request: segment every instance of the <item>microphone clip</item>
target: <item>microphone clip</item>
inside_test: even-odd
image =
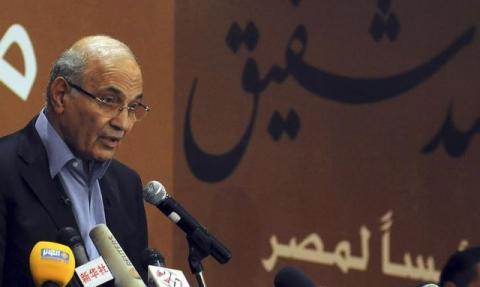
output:
[[[198,228],[186,236],[188,242],[189,248],[189,254],[188,259],[190,268],[192,273],[195,274],[199,287],[206,287],[205,280],[203,274],[203,267],[201,261],[205,258],[211,254],[211,244],[212,240],[208,233],[200,228]]]

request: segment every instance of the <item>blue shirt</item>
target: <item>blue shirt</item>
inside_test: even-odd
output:
[[[100,256],[89,235],[90,230],[96,225],[102,223],[106,223],[104,209],[99,180],[105,173],[111,161],[99,162],[92,161],[88,163],[91,172],[89,174],[85,172],[84,163],[81,159],[75,156],[70,149],[49,122],[44,113],[44,109],[42,109],[35,123],[35,127],[42,141],[47,153],[51,179],[58,175],[65,191],[72,204],[72,209],[89,258],[93,259]]]

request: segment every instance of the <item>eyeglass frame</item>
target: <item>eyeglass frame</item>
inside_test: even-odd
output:
[[[80,87],[80,86],[73,83],[67,79],[63,78],[64,80],[69,86],[87,96],[93,99],[98,103],[101,105],[106,106],[112,107],[112,105],[107,103],[101,98],[97,96],[96,96]],[[135,121],[141,121],[148,113],[151,109],[151,107],[144,104],[140,102],[136,102],[136,104],[137,104],[144,109],[146,113],[145,114],[141,119],[137,119],[135,116],[135,108],[128,105],[124,106],[118,108],[118,112],[117,116],[125,109],[127,109],[127,112],[130,117],[131,113],[134,117]]]

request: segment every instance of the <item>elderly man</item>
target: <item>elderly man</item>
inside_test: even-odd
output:
[[[55,241],[59,230],[67,225],[76,228],[83,238],[88,256],[92,259],[100,256],[88,235],[92,227],[105,222],[136,267],[140,271],[140,255],[147,246],[147,232],[145,212],[142,199],[140,178],[135,172],[119,162],[112,159],[119,145],[135,124],[145,116],[149,109],[143,102],[142,87],[142,75],[138,64],[130,49],[125,44],[106,36],[92,36],[81,39],[59,57],[53,65],[46,93],[47,97],[46,107],[23,129],[0,140],[0,286],[34,286],[30,273],[28,261],[31,249],[39,241]]]

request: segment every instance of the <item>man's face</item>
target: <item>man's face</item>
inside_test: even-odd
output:
[[[75,89],[71,88],[64,97],[64,111],[59,118],[59,127],[63,138],[75,154],[83,159],[103,161],[112,158],[120,143],[132,128],[135,120],[130,118],[126,109],[116,116],[110,116],[106,114],[100,103]],[[137,101],[141,101],[142,89],[143,84],[141,72],[136,62],[132,58],[123,56],[114,58],[88,61],[83,78],[83,83],[74,83],[95,96],[102,97],[117,97],[125,106]]]

